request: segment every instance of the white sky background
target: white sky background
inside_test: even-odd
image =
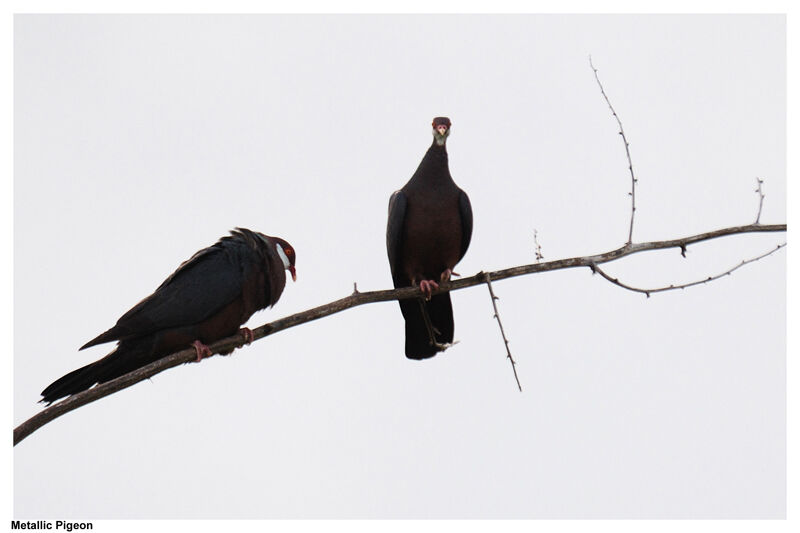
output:
[[[638,179],[635,241],[674,238],[755,220],[755,176],[765,178],[764,224],[786,221],[785,23],[781,16],[20,16],[15,19],[15,283],[14,424],[40,411],[39,392],[54,379],[111,351],[113,344],[76,351],[157,286],[183,261],[237,225],[284,237],[298,250],[298,283],[289,285],[275,308],[254,315],[250,327],[339,298],[352,292],[391,286],[384,240],[388,196],[408,180],[431,142],[430,119],[444,114],[454,121],[449,146],[451,174],[471,198],[476,222],[471,248],[457,270],[464,275],[534,262],[533,228],[548,260],[611,250],[627,240],[630,180],[622,142],[588,65],[589,53],[625,126]],[[403,354],[403,322],[396,302],[360,307],[268,337],[232,355],[173,369],[43,426],[14,449],[14,517],[29,518],[779,518],[785,516],[785,396],[786,270],[783,250],[714,284],[645,298],[613,286],[585,269],[524,276],[493,285],[525,392],[518,393],[484,286],[453,292],[458,345],[430,361],[408,361]],[[733,237],[690,247],[687,260],[676,250],[632,256],[606,269],[637,286],[660,286],[712,276],[785,241],[784,234]]]

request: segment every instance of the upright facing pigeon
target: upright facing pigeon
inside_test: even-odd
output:
[[[198,252],[186,261],[151,294],[123,315],[112,328],[85,344],[81,349],[116,340],[120,342],[115,350],[102,359],[67,374],[50,385],[42,393],[42,401],[50,403],[58,399],[87,389],[97,383],[103,383],[146,365],[174,352],[194,345],[199,359],[212,353],[206,345],[233,334],[257,311],[273,305],[278,301],[286,282],[285,269],[296,279],[294,249],[285,240],[242,228],[237,228],[213,245]],[[252,332],[245,327],[242,331],[246,343],[252,341]]]
[[[405,322],[405,354],[410,359],[423,359],[431,357],[453,341],[454,329],[453,312],[449,293],[431,295],[440,282],[449,281],[455,266],[465,254],[470,242],[473,224],[471,205],[467,194],[456,185],[449,172],[446,141],[450,133],[451,123],[447,117],[435,117],[433,121],[433,142],[410,180],[390,197],[387,230],[387,249],[394,287],[419,286],[427,300],[408,299],[399,302]],[[427,322],[431,325],[436,343],[431,343],[431,336]]]

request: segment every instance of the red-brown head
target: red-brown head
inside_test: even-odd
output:
[[[275,243],[276,250],[283,263],[285,269],[289,271],[292,277],[293,282],[296,281],[296,272],[295,268],[296,254],[294,248],[286,241],[277,237],[270,237]]]
[[[450,133],[451,125],[450,119],[446,117],[435,117],[432,123],[433,135],[437,145],[441,146],[445,144],[446,140]]]

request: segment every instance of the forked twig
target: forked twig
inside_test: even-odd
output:
[[[746,260],[742,260],[739,264],[715,276],[710,276],[705,279],[678,285],[671,285],[664,287],[649,289],[644,289],[631,286],[626,284],[611,276],[601,269],[598,265],[594,264],[590,266],[593,273],[598,273],[604,278],[613,284],[628,290],[645,294],[648,299],[651,293],[655,293],[680,289],[707,283],[721,278],[731,273],[745,265],[759,260],[772,254],[786,246],[786,242],[778,245],[773,249],[756,257]]]

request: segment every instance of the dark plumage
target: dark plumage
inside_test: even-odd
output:
[[[278,301],[286,282],[285,269],[295,278],[295,251],[285,240],[237,227],[230,235],[222,238],[215,244],[198,252],[186,261],[151,294],[123,315],[112,328],[85,344],[81,349],[112,341],[120,341],[115,350],[102,359],[67,374],[50,385],[42,392],[43,402],[50,403],[62,397],[85,390],[97,383],[103,383],[155,361],[169,354],[194,345],[198,352],[198,359],[210,353],[205,345],[234,334],[256,311],[273,305]],[[246,340],[252,340],[252,334],[247,328],[243,332]]]
[[[449,280],[453,269],[466,252],[470,242],[473,223],[471,205],[467,194],[456,185],[449,172],[446,140],[450,132],[451,121],[444,116],[433,119],[434,140],[411,179],[390,198],[387,231],[387,249],[394,287],[419,286],[428,297],[424,307],[434,328],[436,343],[440,345],[453,342],[454,326],[450,292],[431,296],[431,291],[438,288],[438,283]],[[406,336],[405,355],[413,359],[422,359],[434,356],[443,347],[432,345],[419,300],[410,299],[399,302],[404,319]]]

